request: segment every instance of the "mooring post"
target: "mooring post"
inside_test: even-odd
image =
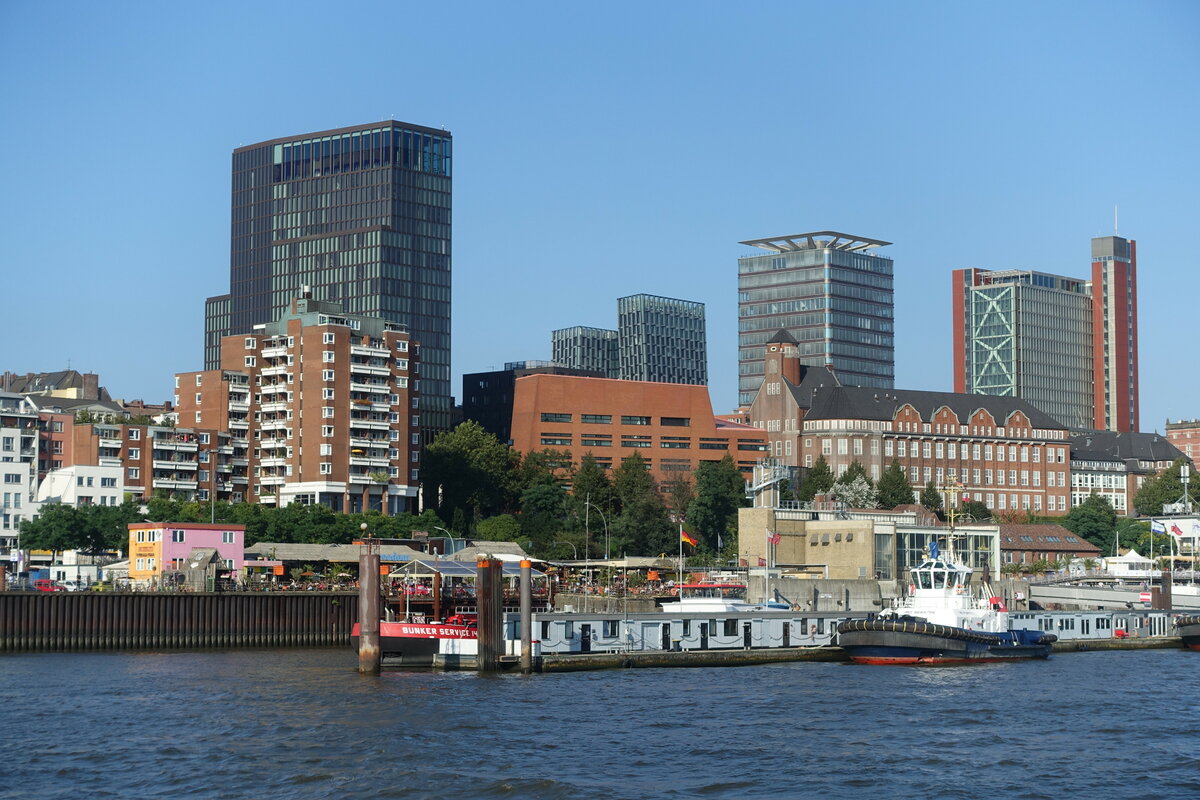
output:
[[[523,674],[531,674],[533,667],[532,644],[532,588],[531,561],[523,558],[520,562],[520,593],[521,669]]]
[[[1172,596],[1173,584],[1173,575],[1170,568],[1162,570],[1160,599],[1162,609],[1170,610],[1173,606],[1173,600]]]
[[[359,672],[365,674],[379,674],[381,666],[380,625],[380,559],[377,540],[366,536],[367,525],[364,523],[360,526],[364,533],[362,548],[360,553],[359,574],[360,591],[359,602]]]

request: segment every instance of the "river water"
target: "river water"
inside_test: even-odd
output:
[[[811,663],[728,668],[630,670],[554,675],[480,677],[470,673],[388,672],[377,678],[356,675],[356,655],[347,649],[159,653],[10,655],[1,657],[0,798],[604,798],[902,797],[911,798],[1200,798],[1200,653],[1176,650],[1063,654],[1046,661],[946,668],[880,667]]]

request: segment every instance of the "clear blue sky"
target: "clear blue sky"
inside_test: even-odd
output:
[[[1090,237],[1112,233],[1114,204],[1120,205],[1120,233],[1139,242],[1142,429],[1161,429],[1165,417],[1200,417],[1196,321],[1200,103],[1200,4],[1192,2],[816,3],[410,3],[46,3],[12,0],[0,6],[0,145],[6,157],[0,211],[0,253],[5,281],[1,367],[21,372],[72,368],[97,372],[114,396],[160,401],[173,395],[173,373],[200,368],[204,297],[228,291],[229,173],[231,149],[268,138],[390,118],[450,129],[454,136],[454,373],[458,375],[549,355],[549,331],[573,324],[614,327],[617,297],[644,292],[701,301],[707,305],[711,391],[718,413],[736,403],[736,260],[743,240],[826,228],[889,241],[896,268],[897,387],[951,390],[950,271],[956,267],[1033,268],[1082,277],[1089,273]]]

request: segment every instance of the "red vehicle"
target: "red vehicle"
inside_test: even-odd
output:
[[[42,592],[58,592],[65,591],[65,589],[54,581],[49,579],[36,579],[33,583],[34,590]]]

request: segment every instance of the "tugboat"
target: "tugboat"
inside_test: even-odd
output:
[[[1184,645],[1190,649],[1200,651],[1200,615],[1189,615],[1179,617],[1174,621],[1181,637]]]
[[[970,589],[971,568],[960,563],[955,553],[954,521],[959,486],[946,487],[949,526],[943,555],[936,540],[930,543],[928,559],[912,569],[910,592],[894,606],[871,619],[849,620],[838,626],[838,643],[854,662],[863,664],[908,665],[966,664],[1012,659],[1047,658],[1057,636],[1034,630],[1009,630],[1007,610],[999,597],[994,596],[985,582],[982,597],[975,596]]]

